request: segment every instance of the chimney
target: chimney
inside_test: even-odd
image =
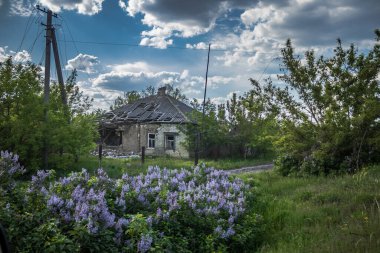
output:
[[[164,96],[166,93],[166,87],[160,87],[162,88],[158,88],[158,90],[157,95],[162,96]]]

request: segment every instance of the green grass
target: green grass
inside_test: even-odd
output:
[[[264,243],[259,252],[263,253],[286,252],[379,252],[380,246],[380,165],[367,168],[354,175],[298,178],[294,177],[283,177],[271,172],[241,175],[241,177],[254,185],[253,189],[257,195],[256,212],[262,213],[265,223]]]
[[[170,157],[146,157],[144,164],[142,164],[140,158],[103,158],[102,161],[101,166],[106,170],[110,177],[116,178],[121,176],[122,174],[127,173],[130,175],[137,175],[146,172],[148,166],[158,166],[161,168],[175,169],[184,168],[191,168],[194,164],[194,159],[182,159]],[[69,157],[55,157],[55,162],[52,168],[56,170],[58,175],[61,176],[66,174],[71,171],[79,171],[83,168],[86,168],[90,173],[94,173],[100,164],[97,156],[89,156],[81,156],[78,162],[74,163]],[[205,163],[209,167],[226,170],[269,163],[273,160],[271,156],[267,158],[249,159],[221,159],[217,160],[203,159],[199,159],[199,164]]]

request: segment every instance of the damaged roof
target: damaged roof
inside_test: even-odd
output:
[[[138,123],[142,122],[149,123],[184,123],[191,122],[187,116],[194,109],[182,102],[175,99],[171,96],[165,93],[165,88],[160,88],[157,94],[137,100],[135,102],[128,104],[114,110],[106,113],[102,120],[102,125],[115,126],[127,123]]]

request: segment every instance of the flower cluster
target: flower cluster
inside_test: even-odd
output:
[[[240,180],[230,178],[226,172],[217,170],[212,168],[196,167],[192,170],[181,169],[177,170],[160,169],[159,167],[149,167],[147,173],[136,176],[123,175],[120,179],[110,179],[104,170],[99,169],[93,177],[84,169],[80,172],[75,172],[47,185],[46,180],[51,175],[47,171],[38,171],[37,175],[33,176],[30,186],[30,192],[36,192],[45,198],[47,208],[64,224],[79,224],[85,226],[90,234],[96,234],[101,231],[108,230],[114,231],[114,241],[119,244],[131,245],[140,252],[147,252],[154,242],[153,230],[163,235],[162,231],[156,231],[164,223],[182,222],[177,220],[178,214],[185,213],[190,215],[189,219],[197,219],[210,220],[208,231],[212,231],[214,238],[227,239],[235,234],[234,226],[245,210],[245,193],[248,187]],[[140,232],[139,237],[133,244],[128,236],[135,227],[144,227]],[[142,220],[144,221],[138,226],[134,225]]]
[[[134,177],[129,177],[126,173],[117,183],[120,193],[116,199],[115,204],[123,210],[128,209],[128,205],[132,205],[135,202],[140,203],[144,209],[155,211],[155,215],[153,219],[153,223],[157,223],[170,217],[173,212],[177,212],[178,210],[189,209],[193,212],[194,216],[214,217],[218,217],[218,225],[215,229],[215,233],[219,235],[223,238],[228,238],[234,234],[234,221],[245,211],[244,207],[245,199],[244,193],[247,187],[242,181],[237,179],[232,181],[226,172],[210,168],[204,169],[197,167],[192,171],[183,169],[179,170],[173,170],[161,169],[157,167],[149,167],[147,174]],[[226,227],[224,231],[221,227]]]
[[[7,186],[8,188],[12,188],[14,184],[13,179],[25,173],[25,171],[24,167],[20,165],[19,160],[19,156],[11,152],[5,151],[0,151],[0,186],[3,185]]]
[[[0,151],[1,158],[0,159],[0,173],[6,172],[10,176],[18,174],[24,174],[25,172],[25,170],[23,166],[21,166],[19,162],[18,163],[19,157],[17,154],[13,154],[12,152],[4,151]]]

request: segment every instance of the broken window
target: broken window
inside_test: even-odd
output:
[[[148,134],[148,148],[155,148],[155,134],[149,133]]]
[[[166,134],[165,137],[165,148],[168,150],[175,150],[175,135],[173,134]]]

